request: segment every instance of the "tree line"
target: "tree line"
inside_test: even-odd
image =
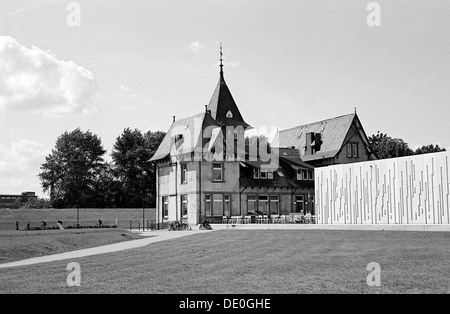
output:
[[[154,207],[156,202],[156,166],[148,161],[156,151],[164,137],[165,133],[160,131],[144,133],[137,129],[126,128],[120,136],[116,138],[111,155],[112,162],[105,161],[104,156],[106,152],[99,136],[89,131],[84,132],[78,128],[70,132],[66,131],[57,138],[55,146],[40,167],[41,171],[38,176],[44,192],[50,195],[50,205],[54,208],[127,208]]]
[[[446,151],[446,149],[442,148],[438,145],[431,144],[419,147],[415,150],[411,149],[408,144],[403,139],[397,138],[393,138],[385,134],[378,131],[377,133],[369,137],[369,143],[375,155],[379,159],[384,159],[400,157],[432,153]]]

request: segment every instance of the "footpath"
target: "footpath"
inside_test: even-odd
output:
[[[2,264],[0,264],[0,269],[15,267],[26,266],[57,261],[80,258],[85,257],[128,250],[143,247],[155,243],[178,238],[201,233],[212,232],[210,231],[202,230],[180,231],[169,231],[166,230],[162,231],[157,231],[135,232],[148,238],[143,239],[127,241],[119,243],[96,247],[57,254],[33,258]]]

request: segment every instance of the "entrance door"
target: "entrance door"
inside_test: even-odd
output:
[[[304,214],[305,207],[304,204],[304,195],[296,195],[295,211],[296,213],[300,213]]]

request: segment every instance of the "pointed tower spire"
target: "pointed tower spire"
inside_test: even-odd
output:
[[[222,43],[220,43],[220,74],[222,78],[223,76],[223,58]]]
[[[223,58],[222,43],[220,43],[220,57],[219,61],[220,71],[220,77],[219,81],[207,108],[208,112],[211,114],[212,118],[222,125],[225,126],[243,126],[245,130],[249,126],[244,120],[238,108],[224,79],[223,68]]]

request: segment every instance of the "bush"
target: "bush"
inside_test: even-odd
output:
[[[79,225],[78,227],[75,225],[68,225],[70,226],[66,226],[63,228],[68,230],[81,229],[112,229],[119,228],[115,225],[100,225],[102,226],[94,225]],[[31,225],[28,229],[22,230],[25,231],[33,231],[52,230],[60,230],[58,226],[48,227],[31,227]]]
[[[177,231],[188,230],[190,229],[188,224],[186,222],[182,221],[174,221],[176,222],[172,222],[169,227],[169,231]]]

